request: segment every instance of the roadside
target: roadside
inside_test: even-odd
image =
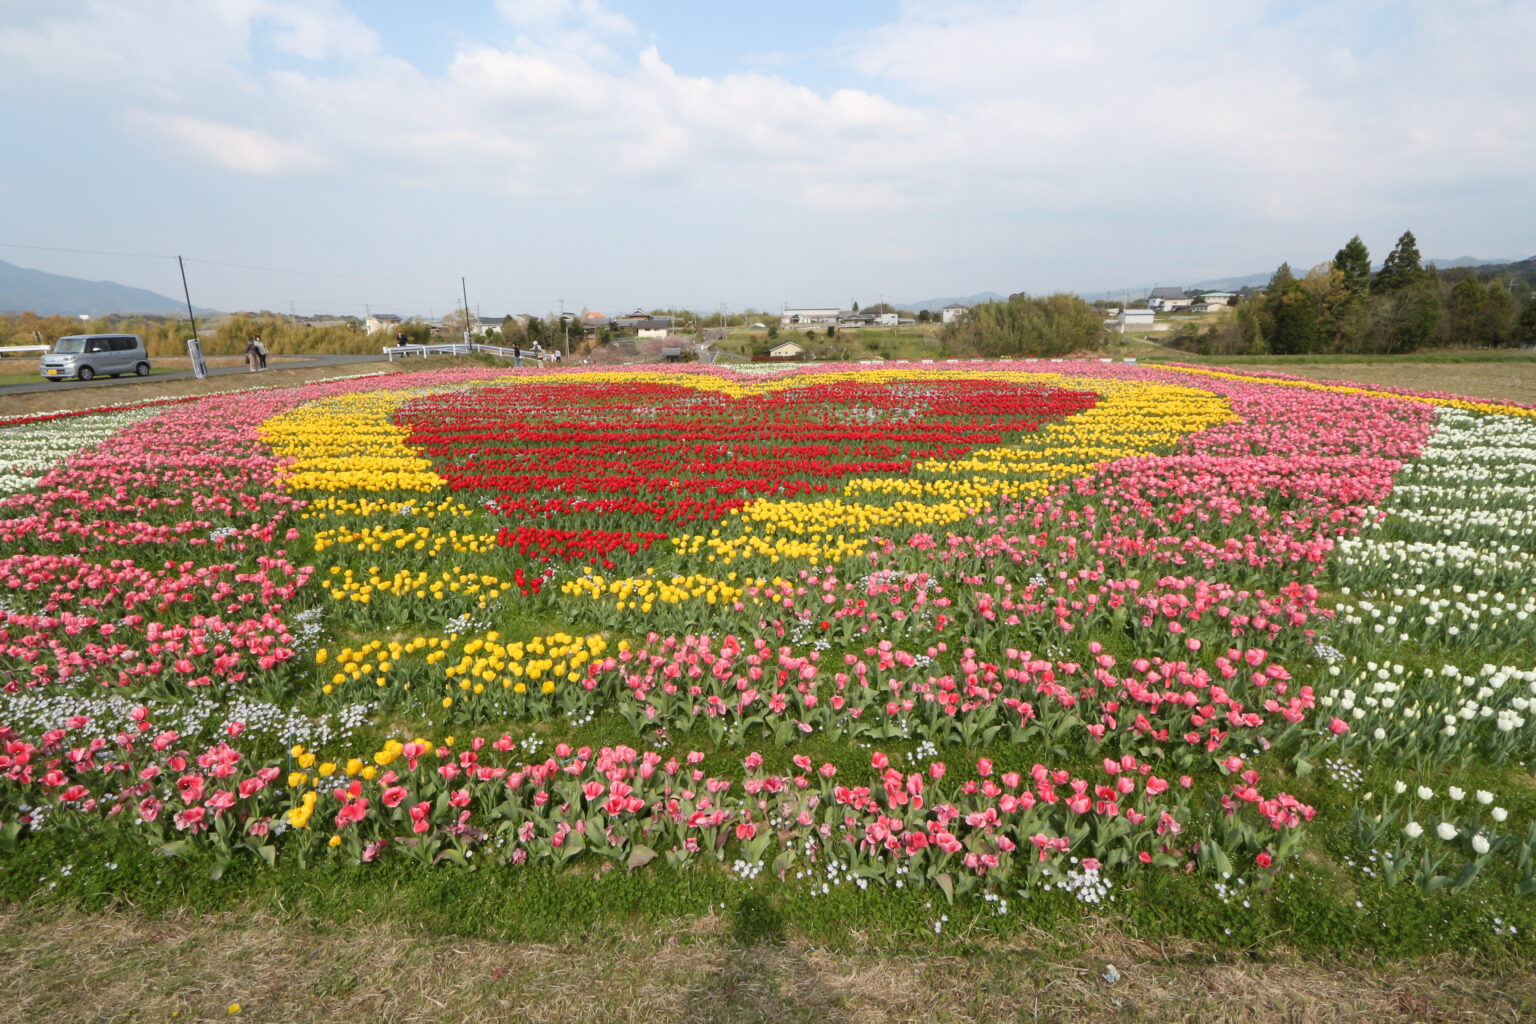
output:
[[[189,357],[175,357],[155,360],[155,370],[148,379],[126,376],[118,378],[98,377],[90,381],[67,380],[50,382],[34,375],[22,381],[0,385],[0,403],[6,396],[108,389],[115,394],[121,389],[137,384],[197,379],[192,375]],[[338,366],[384,361],[380,355],[323,355],[291,356],[274,360],[265,371],[251,371],[241,357],[222,356],[208,358],[209,377],[244,375],[255,381],[260,375],[282,367],[293,368],[323,366]],[[101,398],[97,404],[124,400]],[[15,380],[7,373],[7,379]]]
[[[227,369],[221,368],[206,380],[196,380],[189,371],[173,376],[153,376],[147,379],[129,378],[109,382],[113,386],[103,391],[92,382],[82,387],[72,382],[59,385],[42,383],[39,388],[18,392],[0,388],[0,419],[32,414],[85,409],[106,405],[126,404],[154,399],[207,395],[248,388],[285,386],[360,373],[400,371],[403,364],[391,364],[381,358],[348,357],[349,362],[319,363],[308,361],[297,367],[275,364],[260,373],[249,373],[243,365]],[[422,369],[421,363],[412,363],[410,369]]]

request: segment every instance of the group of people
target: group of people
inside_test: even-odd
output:
[[[245,360],[250,371],[263,370],[267,368],[268,350],[259,335],[248,337],[245,354]]]

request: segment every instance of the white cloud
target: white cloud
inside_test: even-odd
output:
[[[1446,6],[1341,0],[1280,7],[1199,0],[1117,0],[908,3],[895,18],[836,41],[813,89],[802,61],[713,76],[685,73],[686,57],[647,41],[625,15],[595,0],[495,0],[510,38],[463,43],[439,71],[413,67],[366,24],[368,5],[294,0],[62,0],[0,25],[0,98],[41,96],[64,111],[113,106],[191,153],[240,173],[443,190],[474,199],[531,195],[580,205],[595,197],[644,195],[676,206],[760,211],[767,222],[792,226],[840,211],[901,220],[906,232],[940,239],[919,249],[933,260],[992,261],[1004,287],[1027,266],[1042,267],[1056,285],[1109,259],[1166,259],[1223,272],[1250,250],[1293,259],[1327,255],[1356,230],[1394,236],[1403,226],[1471,252],[1481,223],[1513,235],[1536,230],[1536,119],[1535,4],[1486,2]],[[256,65],[257,39],[307,63],[272,71]]]
[[[315,172],[325,167],[325,160],[311,148],[302,144],[275,138],[264,132],[187,116],[163,116],[130,110],[128,117],[131,122],[162,133],[209,159],[240,172],[262,177]]]

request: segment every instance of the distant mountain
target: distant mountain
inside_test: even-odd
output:
[[[1146,297],[1154,287],[1181,287],[1187,291],[1240,291],[1243,287],[1262,288],[1268,284],[1274,274],[1272,270],[1240,276],[1202,280],[1184,284],[1161,282],[1100,292],[1079,294],[1085,301],[1118,300],[1128,295],[1133,300]],[[1488,259],[1472,257],[1460,257],[1452,259],[1425,259],[1421,262],[1426,265],[1432,264],[1442,270],[1462,268],[1509,265],[1520,261],[1506,258]],[[1292,269],[1299,278],[1311,269],[1310,265],[1291,263]],[[1372,268],[1379,271],[1382,267],[1379,262]]]
[[[971,306],[988,302],[1002,301],[1007,297],[991,291],[987,291],[968,296],[956,296],[928,299],[914,302],[890,303],[895,309],[915,312],[926,309],[937,313],[946,306],[955,305]]]
[[[187,311],[184,303],[147,290],[105,281],[93,281],[48,273],[0,261],[0,312],[31,312],[41,316],[68,315],[150,314],[173,315]]]
[[[1472,267],[1478,267],[1511,264],[1521,261],[1515,258],[1508,258],[1486,259],[1466,256],[1453,259],[1429,259],[1421,261],[1426,264],[1432,264],[1441,270]]]

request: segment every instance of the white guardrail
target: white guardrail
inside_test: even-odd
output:
[[[402,358],[417,356],[424,358],[430,355],[452,355],[459,356],[477,353],[485,353],[512,359],[518,357],[512,348],[476,343],[448,343],[450,344],[387,346],[381,349],[392,363],[397,357]],[[546,352],[536,354],[530,351],[522,351],[520,359],[537,362],[550,354]]]
[[[50,347],[45,345],[18,345],[16,346],[0,346],[0,354],[15,352],[18,353],[27,353],[32,352],[45,354],[51,351]]]

